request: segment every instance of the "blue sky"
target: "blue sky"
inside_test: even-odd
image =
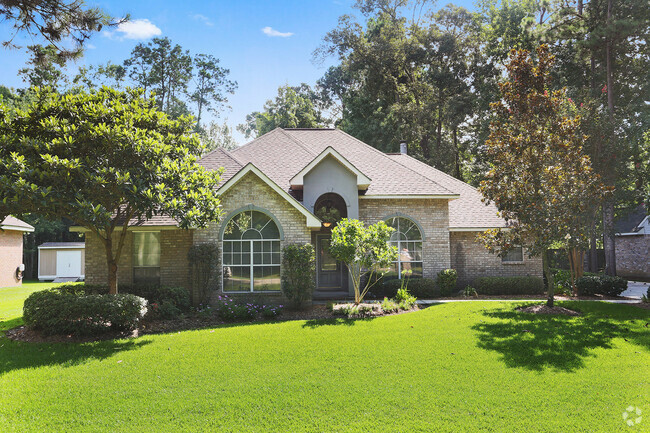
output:
[[[360,14],[352,8],[354,0],[297,1],[293,0],[273,1],[181,1],[165,0],[97,1],[87,0],[88,4],[98,6],[115,16],[130,14],[133,24],[122,31],[103,32],[93,37],[83,58],[69,66],[75,72],[78,66],[111,62],[120,63],[127,58],[135,45],[156,36],[167,37],[193,54],[204,53],[216,56],[224,67],[231,69],[230,78],[238,82],[238,90],[228,99],[232,110],[221,114],[219,120],[227,118],[230,125],[234,126],[244,121],[246,114],[261,109],[265,101],[276,96],[278,86],[286,84],[295,85],[305,82],[312,85],[323,75],[328,64],[318,65],[312,62],[312,53],[320,44],[324,35],[336,26],[338,17],[344,14]],[[27,57],[23,50],[9,50],[0,48],[0,84],[15,87],[25,86],[17,73],[24,65]],[[6,40],[10,29],[8,23],[0,23],[0,38]],[[38,42],[20,36],[16,41],[20,46]],[[454,2],[470,9],[472,1],[464,0]],[[241,134],[235,133],[236,140],[241,144],[246,141]]]

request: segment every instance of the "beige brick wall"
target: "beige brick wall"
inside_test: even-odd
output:
[[[359,199],[359,219],[367,224],[373,224],[396,214],[400,214],[413,220],[421,226],[424,232],[423,251],[423,276],[427,278],[434,278],[439,271],[450,267],[450,256],[448,226],[448,200],[431,199]]]
[[[460,288],[472,283],[475,278],[487,276],[535,276],[542,277],[542,262],[541,257],[529,258],[524,250],[524,259],[522,263],[513,263],[503,264],[500,257],[491,253],[481,244],[476,241],[477,232],[449,232],[451,252],[451,267],[458,271],[458,284]]]
[[[168,286],[190,287],[189,276],[189,264],[187,258],[189,248],[192,244],[193,230],[174,229],[174,230],[160,230],[161,254],[160,262],[161,268],[161,285]],[[107,269],[104,245],[97,236],[91,233],[86,233],[86,256],[85,275],[87,284],[107,285]],[[118,264],[118,284],[131,285],[133,281],[133,270],[132,266],[133,254],[133,232],[128,232]],[[118,241],[119,233],[115,233],[114,238],[114,250]]]
[[[615,241],[616,253],[616,269],[617,275],[627,278],[650,278],[650,235],[637,235],[635,236],[617,236]]]
[[[23,232],[11,230],[0,231],[0,287],[9,287],[21,285],[21,280],[16,279],[16,268],[23,263]]]
[[[253,173],[248,173],[235,185],[220,197],[224,213],[224,218],[218,223],[214,223],[205,229],[196,230],[193,243],[218,242],[221,251],[222,243],[219,239],[219,232],[222,224],[226,224],[225,217],[234,211],[250,205],[263,209],[269,212],[277,219],[281,226],[284,234],[284,240],[279,244],[282,249],[287,243],[311,243],[311,231],[306,226],[306,217]],[[277,296],[279,302],[283,302],[281,294],[264,294],[265,298]],[[251,294],[247,297],[259,296]]]

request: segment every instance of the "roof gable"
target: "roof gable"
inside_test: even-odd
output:
[[[349,171],[356,176],[356,180],[358,189],[367,189],[372,180],[357,168],[338,152],[329,145],[327,148],[312,160],[290,180],[290,186],[294,189],[301,189],[304,184],[304,176],[310,172],[326,158],[330,157],[334,159]]]
[[[249,163],[221,186],[217,191],[220,196],[238,183],[246,174],[253,173],[297,210],[305,216],[306,220],[306,226],[310,228],[321,228],[321,220],[316,217],[299,202],[274,182],[264,173],[252,163]]]
[[[30,225],[19,219],[12,216],[7,216],[0,224],[0,230],[10,230],[28,232],[34,232],[34,227]]]

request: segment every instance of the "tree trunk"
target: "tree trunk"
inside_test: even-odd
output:
[[[118,268],[116,259],[113,254],[112,233],[107,236],[107,237],[104,241],[105,250],[106,254],[106,261],[107,265],[109,294],[118,294],[117,275],[117,270]]]
[[[616,263],[615,244],[614,221],[614,203],[610,200],[603,205],[603,232],[604,237],[603,241],[604,245],[605,261],[605,272],[607,275],[614,276],[616,275]]]
[[[455,171],[454,176],[458,179],[462,181],[463,180],[460,169],[460,158],[458,145],[457,134],[457,126],[452,129],[453,142],[455,154]]]
[[[546,279],[547,285],[547,300],[546,305],[552,308],[554,305],[554,279],[552,273],[550,272],[550,268],[548,256],[548,250],[544,249],[542,253],[543,271]]]
[[[592,226],[590,236],[589,262],[589,272],[598,272],[598,261],[597,238],[597,224],[594,216],[594,221],[592,222]]]

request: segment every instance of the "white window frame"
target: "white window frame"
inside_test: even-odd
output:
[[[397,263],[398,279],[402,279],[402,262],[400,254],[401,250],[401,246],[402,242],[407,243],[412,242],[410,243],[419,242],[421,245],[421,253],[422,255],[421,260],[418,261],[412,260],[411,263],[422,263],[422,278],[424,275],[424,234],[423,234],[419,224],[413,219],[407,216],[401,215],[395,215],[385,219],[384,222],[397,218],[398,219],[405,219],[411,222],[420,234],[420,240],[409,240],[403,241],[399,239],[397,241],[397,245],[398,253],[397,260],[390,263]],[[395,241],[390,241],[389,239],[388,244],[392,247]],[[400,233],[406,234],[398,230],[399,234]]]

